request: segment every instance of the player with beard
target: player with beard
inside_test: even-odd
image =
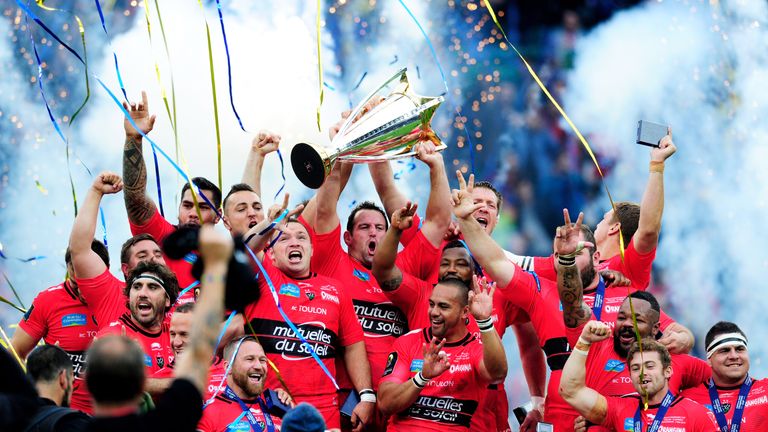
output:
[[[301,222],[286,219],[280,228],[282,232],[268,253],[262,255],[266,275],[259,276],[260,298],[245,308],[246,330],[257,336],[267,355],[281,373],[285,385],[297,402],[307,402],[315,406],[323,415],[330,430],[341,428],[337,388],[311,355],[307,345],[301,342],[292,328],[287,325],[276,304],[277,299],[283,312],[295,325],[299,332],[313,347],[314,351],[330,375],[335,378],[336,373],[335,358],[343,355],[353,387],[362,394],[361,399],[352,412],[351,421],[356,431],[360,430],[370,421],[375,402],[367,397],[372,396],[370,369],[365,351],[362,331],[350,299],[339,281],[311,272],[310,265],[313,250],[309,232]],[[268,376],[267,385],[276,388],[281,386],[275,378]]]
[[[226,378],[226,386],[204,408],[202,417],[197,427],[199,432],[222,432],[234,430],[251,430],[256,431],[271,430],[270,425],[279,430],[281,423],[280,417],[270,415],[265,400],[262,395],[265,389],[265,383],[268,370],[267,357],[263,349],[254,336],[245,336],[239,339],[231,341],[224,349],[224,367],[228,372]],[[290,396],[280,388],[277,392],[284,405],[294,406]],[[244,415],[246,409],[249,413]]]
[[[406,314],[410,329],[429,326],[428,305],[433,288],[432,284],[400,269],[396,262],[398,243],[403,232],[411,227],[415,213],[415,204],[394,211],[388,231],[380,243],[373,261],[372,271],[384,293],[393,303]],[[546,368],[542,351],[538,347],[539,343],[529,318],[524,312],[510,304],[503,295],[496,295],[493,299],[492,319],[497,332],[502,338],[507,327],[513,326],[521,355],[521,359],[532,398],[541,401],[539,409],[543,411],[543,398],[546,382]],[[479,411],[472,417],[472,430],[502,431],[509,429],[508,416],[508,401],[503,386],[491,384]],[[459,241],[454,240],[443,245],[439,267],[438,282],[452,279],[461,281],[468,285],[472,283],[472,276],[475,272],[475,264],[466,247]],[[475,321],[471,319],[468,325],[469,331],[479,338],[479,330]],[[523,431],[532,423],[531,428],[535,428],[535,412],[524,426]],[[522,327],[530,328],[530,331],[517,331]]]
[[[600,343],[610,337],[611,331],[607,325],[598,321],[590,321],[584,325],[578,341],[564,367],[559,389],[560,395],[591,423],[602,425],[605,429],[615,431],[633,430],[637,432],[644,431],[671,430],[691,432],[715,432],[717,428],[712,418],[704,407],[686,398],[675,395],[669,384],[670,379],[673,375],[672,361],[668,352],[662,344],[650,339],[642,339],[641,343],[634,342],[630,348],[627,357],[632,385],[637,395],[622,398],[614,396],[605,396],[586,384],[587,369],[585,364],[591,352],[591,345]]]
[[[682,395],[702,404],[713,413],[721,432],[743,432],[764,431],[768,426],[768,379],[755,379],[749,376],[750,362],[746,335],[735,323],[722,321],[715,324],[706,334],[705,341],[708,362],[712,370],[712,378],[706,383],[695,388],[684,391]]]
[[[640,338],[657,339],[660,335],[660,307],[654,296],[646,291],[633,291],[622,303],[612,330],[613,338],[594,343],[585,359],[586,373],[585,377],[587,386],[605,396],[619,396],[632,393],[634,389],[631,384],[630,373],[627,366],[627,356],[631,346],[636,342],[635,321]],[[558,236],[555,245],[558,258],[558,289],[563,309],[563,317],[569,344],[575,346],[585,331],[585,327],[594,316],[593,311],[584,300],[582,285],[584,281],[579,263],[587,259],[592,243],[581,240],[580,227],[582,214],[574,225],[566,217],[566,225],[558,229]],[[675,394],[686,388],[696,387],[708,379],[710,373],[706,363],[686,354],[672,354],[670,360],[674,372],[668,380],[668,387]],[[603,430],[598,425],[589,429],[596,431]]]
[[[118,193],[122,188],[122,181],[117,174],[105,172],[97,176],[88,192],[72,229],[69,246],[72,256],[72,263],[80,291],[95,319],[100,334],[107,332],[124,332],[137,340],[143,345],[145,353],[145,366],[152,372],[160,370],[172,357],[167,325],[164,321],[165,313],[175,300],[178,293],[178,284],[175,276],[167,267],[154,261],[141,261],[132,269],[122,290],[118,289],[120,285],[99,256],[90,247],[94,235],[100,202],[104,194]]]
[[[134,128],[130,121],[124,118],[125,139],[123,155],[123,176],[125,183],[124,199],[132,234],[146,233],[151,235],[160,243],[177,228],[161,215],[152,199],[147,195],[147,171],[143,154],[143,135]],[[218,212],[221,202],[221,190],[208,180],[202,177],[195,177],[191,181],[207,199],[207,201],[190,189],[190,183],[186,183],[181,190],[181,199],[178,211],[178,226],[198,226],[208,223],[216,224],[219,219]],[[129,112],[133,121],[145,135],[151,133],[156,119],[155,115],[150,116],[146,92],[142,91],[142,102],[122,105]],[[177,276],[181,287],[186,288],[195,281],[191,274],[192,265],[197,258],[197,254],[191,254],[181,260],[165,259],[166,263]],[[189,296],[193,298],[193,293],[189,290]]]
[[[380,387],[379,407],[384,414],[392,415],[388,430],[409,431],[423,430],[442,431],[470,431],[471,421],[484,397],[488,383],[502,382],[507,372],[507,363],[501,340],[494,327],[491,316],[495,286],[475,277],[472,292],[461,280],[449,279],[439,282],[430,295],[429,307],[430,327],[414,330],[397,340],[389,356]],[[480,340],[467,330],[466,323],[471,313],[480,329]]]

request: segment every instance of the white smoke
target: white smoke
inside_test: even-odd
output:
[[[618,14],[586,36],[577,48],[575,70],[569,75],[565,106],[580,130],[597,135],[594,145],[604,152],[620,155],[620,161],[608,181],[615,199],[640,201],[647,177],[648,149],[634,144],[637,121],[643,119],[670,124],[678,151],[666,164],[664,226],[655,264],[669,290],[662,303],[674,318],[693,330],[701,347],[707,329],[718,320],[736,321],[750,337],[753,365],[760,376],[767,372],[760,363],[768,338],[760,329],[768,303],[760,290],[765,283],[760,276],[768,267],[762,227],[768,192],[768,179],[764,175],[768,150],[764,143],[768,135],[768,94],[763,90],[768,74],[768,4],[756,1],[716,2],[664,1],[650,2]],[[589,221],[595,224],[600,213],[595,212]]]

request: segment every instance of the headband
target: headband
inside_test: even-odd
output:
[[[742,334],[738,333],[725,333],[717,336],[707,347],[707,358],[709,359],[714,353],[718,348],[723,347],[742,346],[746,348],[747,346],[747,339]]]

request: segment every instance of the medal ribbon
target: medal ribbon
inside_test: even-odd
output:
[[[648,432],[658,432],[659,429],[668,410],[675,398],[669,389],[661,404],[652,422],[647,431]],[[640,402],[634,416],[634,432],[642,432],[642,426],[641,415],[642,407],[646,403]]]
[[[602,311],[605,294],[606,286],[602,276],[599,277],[599,282],[596,289],[592,310],[598,322],[601,318]]]
[[[257,421],[254,415],[249,408],[231,389],[227,384],[224,390],[224,396],[229,399],[238,403],[254,432],[261,432],[262,430]],[[274,432],[275,430],[274,424],[261,397],[257,397],[257,402],[263,414],[268,432]],[[234,421],[237,422],[240,417]]]
[[[725,415],[725,410],[721,402],[713,379],[710,379],[707,384],[713,411],[721,432],[739,432],[746,403],[747,397],[754,381],[748,376],[740,388],[738,397],[730,428]]]

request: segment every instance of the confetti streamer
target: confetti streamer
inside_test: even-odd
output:
[[[222,33],[226,56],[227,62],[228,79],[229,87],[229,93],[231,106],[234,113],[236,117],[240,127],[244,132],[247,132],[244,127],[240,117],[235,107],[233,95],[232,82],[232,72],[229,49],[227,40],[223,18],[222,10],[220,0],[216,0],[218,14]]]
[[[319,103],[316,111],[318,132],[322,132],[321,123],[321,109],[324,97],[323,78],[323,72],[321,52],[321,12],[322,0],[317,0],[316,30],[317,48],[317,61],[318,71],[319,93]]]

